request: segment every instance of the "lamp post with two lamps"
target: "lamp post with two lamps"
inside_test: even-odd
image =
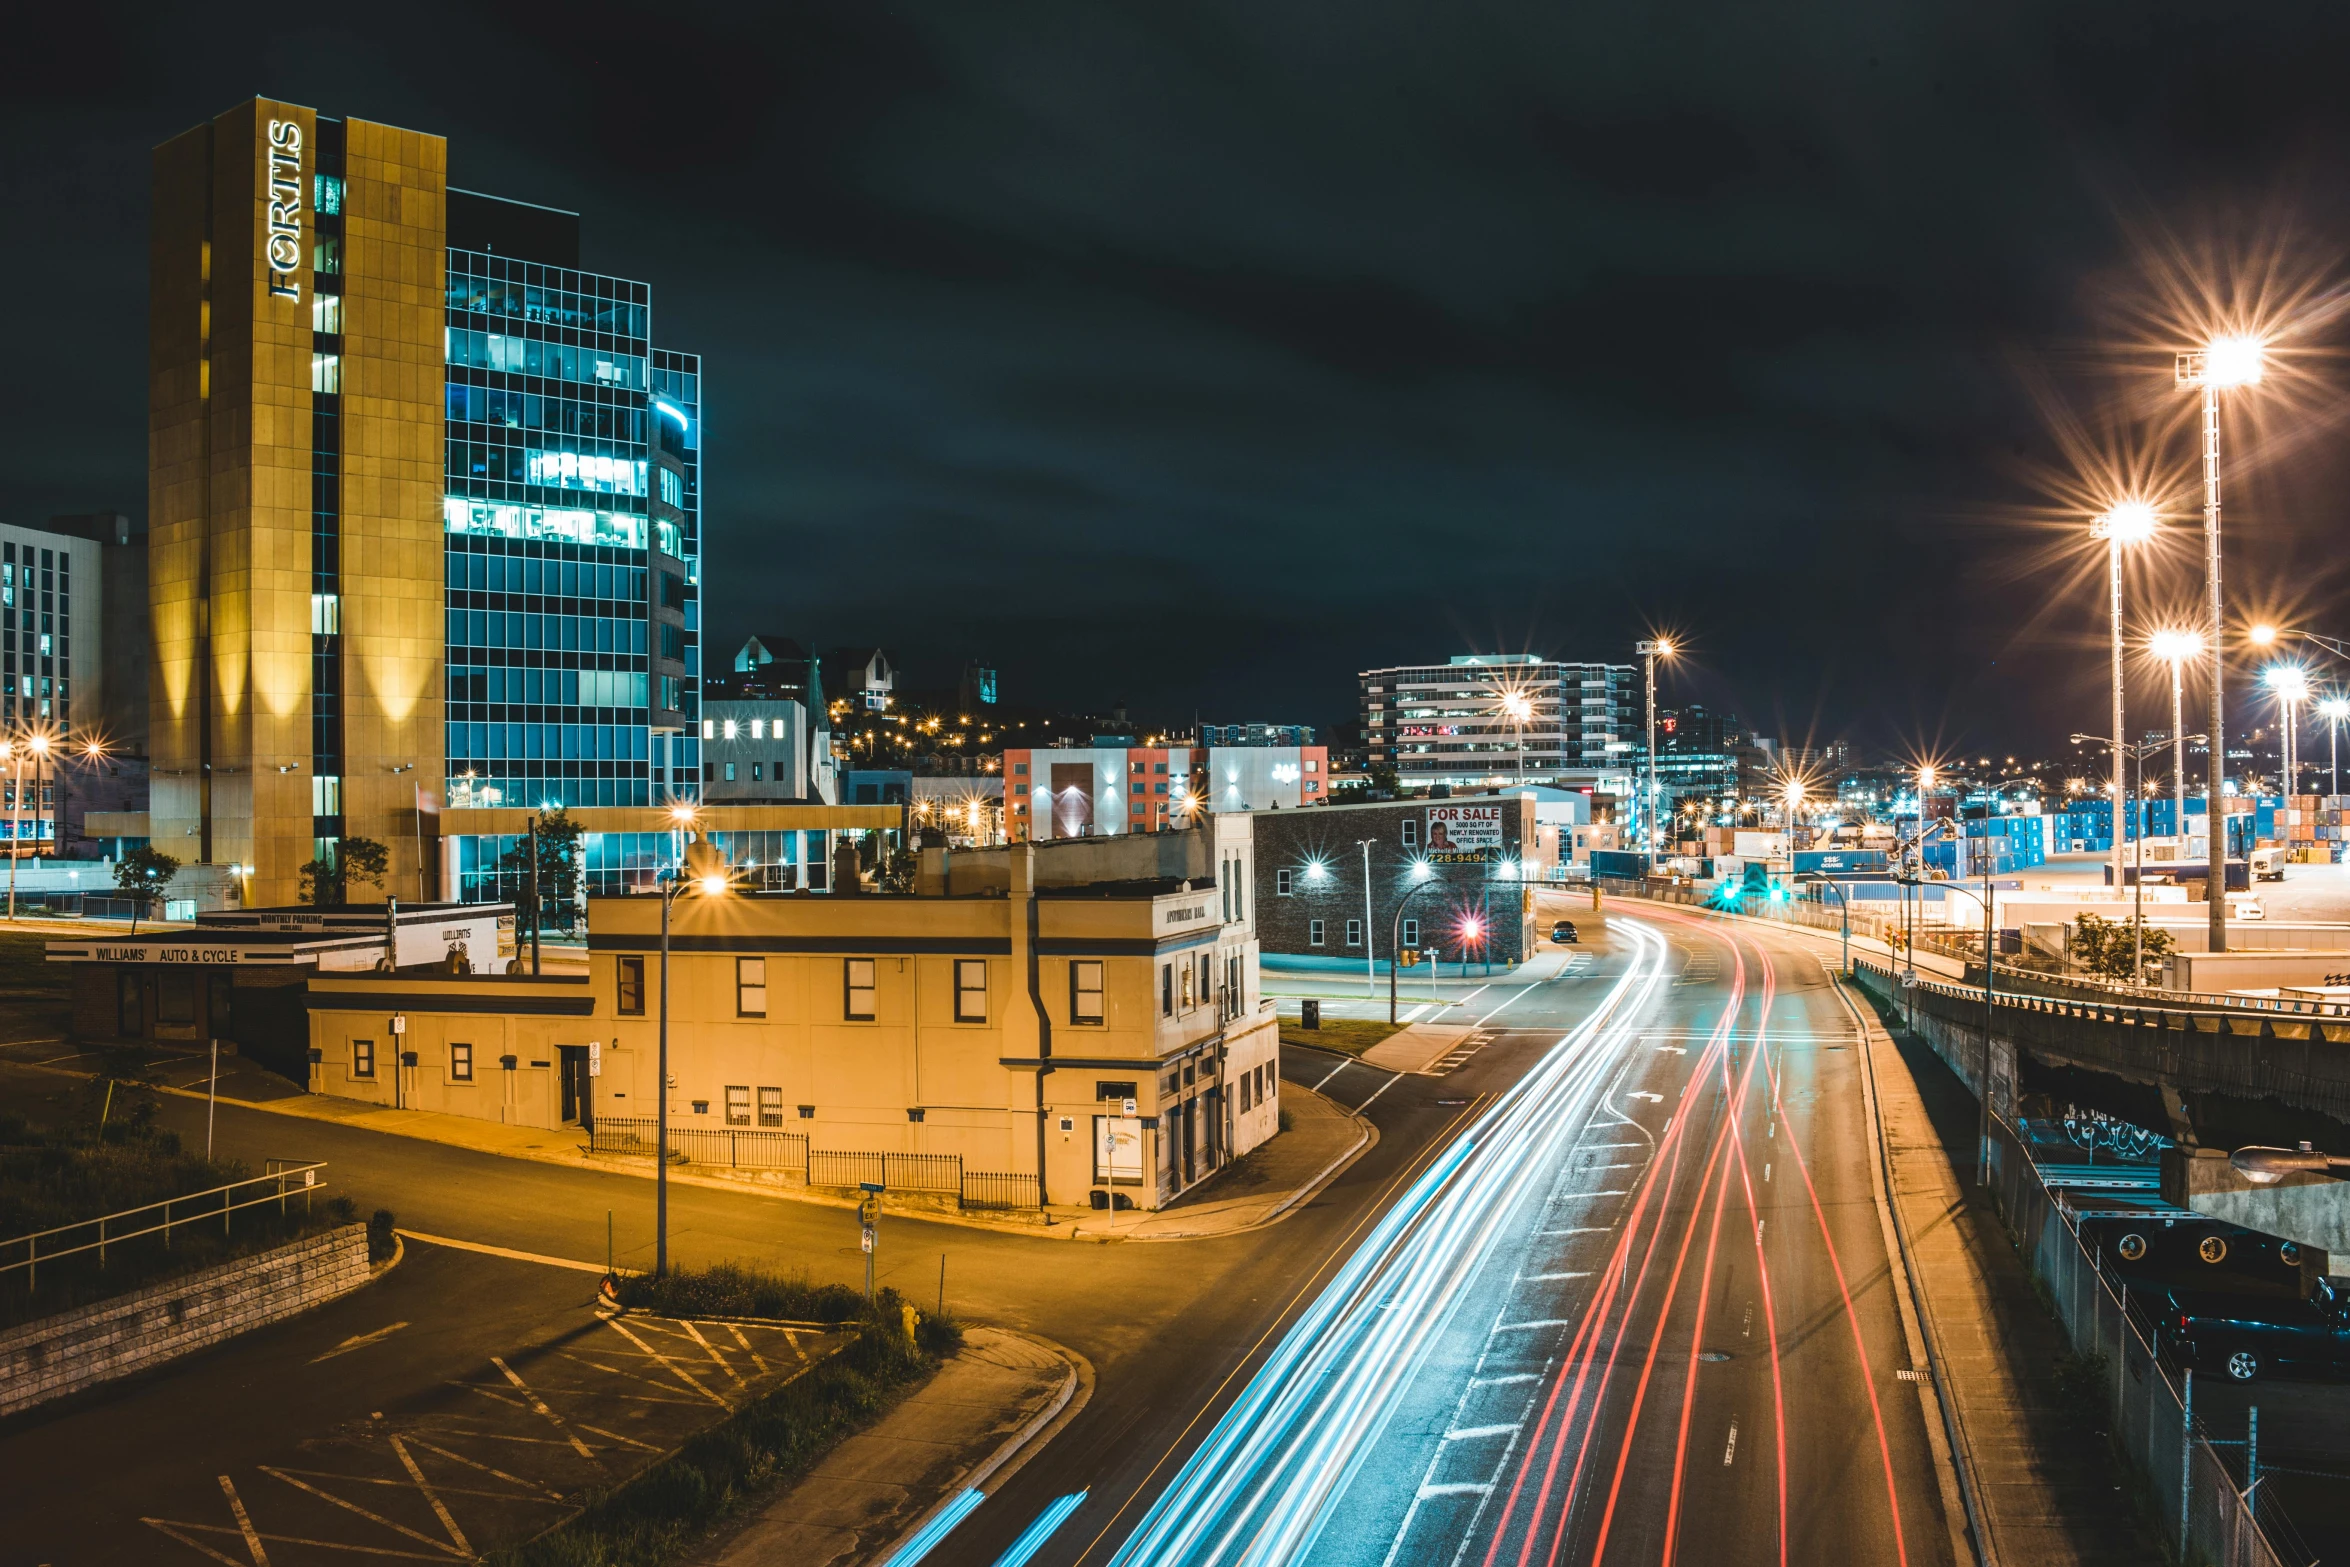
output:
[[[2306,671],[2297,665],[2278,664],[2263,672],[2263,683],[2270,689],[2280,710],[2281,724],[2280,770],[2287,813],[2291,812],[2291,800],[2298,792],[2297,715],[2299,706],[2309,695],[2310,687]],[[2286,837],[2290,839],[2290,817],[2288,813]]]
[[[2227,907],[2225,877],[2225,732],[2224,725],[2225,625],[2223,616],[2220,439],[2221,392],[2259,384],[2263,371],[2263,345],[2257,337],[2242,335],[2216,335],[2200,350],[2179,352],[2174,363],[2174,383],[2200,392],[2206,571],[2206,638],[2210,680],[2208,796],[2210,846],[2208,865],[2209,950],[2215,953],[2227,951]]]

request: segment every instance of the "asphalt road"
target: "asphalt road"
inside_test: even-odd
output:
[[[1381,1141],[1309,1206],[1265,1231],[1198,1242],[1078,1244],[895,1217],[884,1220],[879,1275],[919,1301],[944,1296],[960,1314],[1056,1339],[1093,1361],[1098,1387],[1084,1413],[951,1536],[931,1561],[985,1567],[1059,1495],[1088,1492],[1034,1560],[1109,1563],[1153,1512],[1192,1507],[1202,1443],[1250,1428],[1270,1394],[1345,1383],[1358,1397],[1333,1419],[1284,1425],[1283,1488],[1302,1561],[1750,1560],[1947,1561],[1948,1543],[1870,1197],[1857,1062],[1815,959],[1771,934],[1671,913],[1598,918],[1580,908],[1590,957],[1554,981],[1491,987],[1446,1010],[1486,1036],[1442,1077],[1397,1077],[1317,1051],[1284,1050],[1283,1075],[1368,1109]],[[590,1355],[589,1274],[419,1245],[389,1278],[321,1311],[76,1403],[0,1424],[0,1486],[18,1523],[0,1534],[0,1563],[244,1559],[220,1475],[234,1475],[277,1563],[341,1559],[376,1526],[278,1476],[324,1470],[400,1532],[390,1546],[445,1560],[449,1521],[477,1548],[521,1530],[542,1496],[596,1480],[499,1394],[492,1358],[610,1418],[592,1422],[625,1438],[627,1409],[678,1430],[709,1414],[645,1357],[614,1344]],[[520,1163],[351,1128],[223,1108],[219,1144],[238,1158],[325,1158],[336,1189],[397,1212],[402,1228],[591,1263],[650,1261],[651,1187],[633,1176]],[[671,1189],[671,1252],[684,1264],[743,1257],[854,1283],[862,1266],[849,1213],[681,1185]],[[440,1518],[393,1464],[385,1439],[482,1406],[509,1426],[483,1436],[534,1454]],[[1471,1171],[1460,1141],[1469,1126],[1510,1157]],[[1295,1375],[1300,1340],[1337,1346],[1320,1379]],[[1153,1548],[1129,1560],[1216,1560],[1212,1550]],[[170,1102],[166,1120],[197,1132],[203,1106]],[[424,1459],[436,1488],[453,1484],[446,1460]],[[0,1066],[0,1099],[31,1080]],[[1576,1029],[1612,1003],[1613,1026]],[[1215,1463],[1226,1478],[1273,1472]]]
[[[579,1338],[596,1336],[591,1274],[412,1243],[407,1261],[382,1281],[325,1308],[150,1375],[0,1424],[0,1495],[23,1526],[0,1530],[0,1564],[204,1560],[211,1551],[243,1556],[237,1525],[219,1476],[229,1474],[276,1564],[344,1558],[358,1544],[443,1556],[446,1552],[295,1488],[276,1474],[331,1469],[348,1485],[399,1492],[399,1471],[375,1428],[378,1419],[442,1420],[445,1402],[495,1401],[495,1355],[535,1384],[539,1363],[564,1376],[567,1399],[622,1399],[599,1377],[644,1373],[644,1357],[614,1343],[584,1372],[575,1362]],[[1082,1453],[1107,1488],[1143,1486],[1183,1430],[1334,1261],[1343,1258],[1404,1176],[1557,1036],[1549,1025],[1525,1037],[1498,1034],[1445,1078],[1400,1078],[1317,1051],[1284,1052],[1284,1076],[1368,1109],[1381,1140],[1313,1202],[1266,1230],[1204,1241],[1086,1244],[888,1216],[882,1224],[878,1277],[925,1303],[943,1298],[963,1317],[1020,1328],[1074,1348],[1097,1368],[1095,1396],[1055,1443],[1057,1453]],[[221,1106],[216,1133],[221,1152],[257,1165],[265,1158],[325,1159],[333,1190],[394,1211],[403,1229],[600,1266],[608,1248],[623,1267],[651,1263],[652,1185],[639,1177],[520,1162],[348,1127]],[[855,1285],[863,1270],[852,1213],[722,1190],[671,1186],[671,1257],[684,1265],[742,1258]],[[1569,979],[1488,994],[1473,1005],[1494,1023],[1573,1015],[1585,982]],[[449,1537],[418,1488],[369,1510],[437,1541]],[[542,1487],[573,1493],[600,1473],[559,1453],[547,1471],[496,1466]],[[0,1062],[0,1103],[58,1092],[63,1080]],[[476,1549],[521,1530],[523,1516],[500,1511],[465,1534]],[[162,1121],[200,1141],[204,1105],[167,1099]],[[635,1453],[589,1441],[606,1471]],[[707,1418],[688,1393],[663,1419]],[[354,1337],[367,1342],[321,1363],[315,1357]],[[280,1530],[262,1514],[307,1509]]]
[[[958,1531],[938,1560],[985,1564],[1059,1493],[1087,1488],[1087,1500],[1034,1559],[1052,1563],[1297,1562],[1301,1563],[1951,1561],[1951,1536],[1891,1288],[1882,1229],[1870,1190],[1859,1057],[1816,957],[1768,931],[1677,914],[1614,912],[1603,937],[1604,961],[1563,987],[1581,996],[1549,1029],[1504,1031],[1477,1058],[1520,1092],[1478,1103],[1466,1137],[1433,1152],[1435,1173],[1383,1209],[1379,1229],[1313,1286],[1137,1487],[1131,1461],[1069,1443],[1030,1467]]]

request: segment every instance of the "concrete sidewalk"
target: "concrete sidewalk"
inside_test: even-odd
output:
[[[1367,1119],[1300,1085],[1284,1083],[1282,1104],[1293,1126],[1162,1211],[1115,1214],[1058,1206],[1035,1217],[959,1211],[950,1200],[882,1198],[886,1214],[1053,1239],[1197,1239],[1254,1229],[1295,1211],[1377,1140]],[[326,1122],[490,1154],[652,1180],[651,1157],[590,1153],[576,1125],[544,1130],[434,1112],[400,1109],[311,1093],[245,1062],[237,1085],[258,1091],[253,1098],[230,1093],[232,1058],[223,1056],[220,1104],[305,1121]],[[734,1172],[672,1163],[671,1182],[845,1209],[857,1207],[857,1195],[808,1188],[770,1172]],[[0,1061],[38,1072],[87,1077],[95,1062],[84,1053],[62,1044],[49,1048],[47,1061],[0,1056]],[[203,1101],[210,1062],[192,1057],[165,1070],[161,1093]],[[194,1087],[174,1086],[199,1067]]]
[[[1847,990],[1866,1040],[1892,1199],[1938,1390],[1954,1414],[1955,1442],[1976,1519],[1990,1538],[1990,1558],[2002,1563],[2063,1564],[2142,1563],[2161,1559],[2160,1547],[2134,1515],[2102,1437],[2057,1399],[2053,1371],[2070,1350],[2059,1325],[2038,1303],[2026,1268],[1983,1193],[1971,1189],[1976,1109],[1972,1097],[1922,1042],[1895,1043],[1863,996]]]
[[[724,1540],[690,1559],[700,1567],[828,1567],[879,1559],[944,1501],[967,1488],[1001,1482],[1081,1409],[1092,1388],[1091,1369],[1081,1357],[1048,1342],[998,1328],[972,1328],[962,1351],[945,1362],[934,1376],[867,1430],[845,1439],[803,1478]]]
[[[1292,1121],[1291,1130],[1256,1148],[1212,1180],[1160,1211],[1087,1214],[1074,1227],[1071,1238],[1145,1240],[1197,1239],[1254,1229],[1295,1212],[1377,1141],[1377,1130],[1366,1118],[1305,1087],[1284,1080],[1279,1104]]]

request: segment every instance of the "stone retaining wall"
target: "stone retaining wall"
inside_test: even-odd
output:
[[[370,1279],[366,1225],[352,1224],[111,1299],[0,1332],[0,1417],[133,1373],[295,1314],[349,1292]]]

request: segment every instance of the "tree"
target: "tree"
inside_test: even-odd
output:
[[[580,846],[585,829],[568,815],[566,809],[559,808],[540,817],[537,829],[539,920],[542,929],[551,924],[569,932],[576,923],[581,862]],[[523,836],[498,861],[501,872],[512,876],[518,888],[526,886],[531,852],[529,837]]]
[[[2133,974],[2142,933],[2143,955],[2151,963],[2157,963],[2173,949],[2173,939],[2167,931],[2146,925],[2142,915],[2126,920],[2109,920],[2085,911],[2077,916],[2067,949],[2071,961],[2092,976],[2120,982],[2142,983],[2143,975]]]
[[[388,868],[388,848],[375,840],[359,837],[342,838],[331,856],[315,859],[303,866],[298,874],[301,900],[319,907],[338,907],[348,904],[353,883],[367,883],[382,893]]]
[[[134,900],[133,934],[140,916],[147,912],[181,867],[181,861],[150,846],[142,846],[124,854],[115,864],[113,873],[117,888]]]

